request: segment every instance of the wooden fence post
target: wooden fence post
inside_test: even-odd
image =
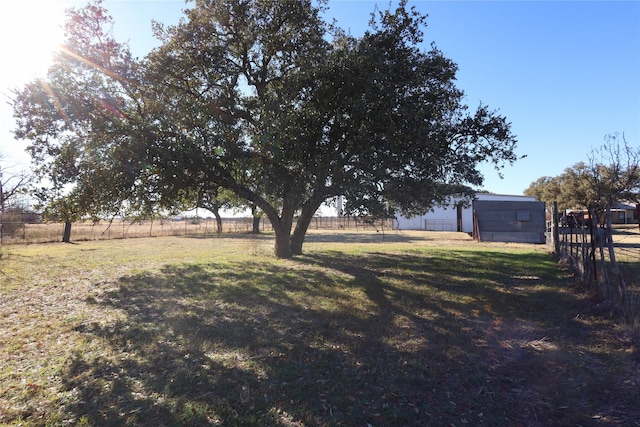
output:
[[[554,245],[554,249],[556,256],[560,256],[560,251],[559,230],[558,232],[559,222],[558,205],[557,201],[553,201],[552,226],[552,237]]]

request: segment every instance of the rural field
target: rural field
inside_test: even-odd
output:
[[[282,261],[273,256],[273,234],[236,234],[165,237],[2,246],[0,256],[0,425],[7,426],[461,426],[640,426],[640,351],[629,326],[616,321],[598,301],[574,284],[568,272],[561,270],[543,245],[478,243],[461,233],[337,231],[312,230],[305,244],[305,255]]]

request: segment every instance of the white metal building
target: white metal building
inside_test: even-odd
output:
[[[465,208],[456,206],[456,201],[452,200],[448,206],[444,207],[434,207],[433,211],[429,211],[423,215],[409,218],[401,216],[397,216],[394,224],[394,228],[408,230],[447,231],[459,231],[469,233],[474,233],[473,205]],[[515,195],[505,195],[489,193],[477,193],[475,200],[482,201],[499,201],[522,202],[537,202],[536,198],[531,196]]]

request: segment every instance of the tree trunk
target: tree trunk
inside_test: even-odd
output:
[[[291,241],[291,237],[290,235],[292,226],[294,210],[285,205],[282,210],[281,216],[279,218],[274,210],[270,216],[267,211],[267,215],[272,224],[275,234],[275,254],[277,258],[286,259],[292,258]]]
[[[219,213],[219,211],[218,209],[214,209],[213,212],[214,215],[216,220],[216,224],[217,234],[220,235],[222,234],[222,219]]]
[[[274,229],[276,230],[275,253],[276,257],[282,259],[288,259],[292,258],[291,241],[289,233],[286,233],[282,231],[278,232],[279,227]]]
[[[64,229],[62,242],[65,243],[70,243],[71,229],[71,225],[73,224],[69,221],[66,221],[65,224]]]
[[[306,233],[300,233],[298,232],[299,228],[297,227],[296,227],[291,240],[291,246],[292,254],[295,255],[302,255],[303,251],[302,250],[303,245],[305,236]]]
[[[307,231],[314,214],[317,209],[317,207],[313,209],[303,209],[297,223],[291,239],[291,250],[294,255],[301,255],[304,241]]]
[[[258,207],[255,205],[251,205],[252,219],[253,217],[252,226],[252,234],[259,234],[260,232],[260,224],[261,216],[259,212]]]

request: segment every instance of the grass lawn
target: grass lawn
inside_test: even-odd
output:
[[[43,426],[205,426],[209,425],[304,426],[359,426],[450,425],[457,426],[640,425],[640,372],[636,366],[637,354],[623,328],[595,309],[595,303],[570,285],[571,281],[541,246],[476,243],[460,233],[381,233],[345,232],[309,233],[304,256],[284,261],[272,257],[273,236],[176,237],[3,247],[0,270],[0,425]]]

